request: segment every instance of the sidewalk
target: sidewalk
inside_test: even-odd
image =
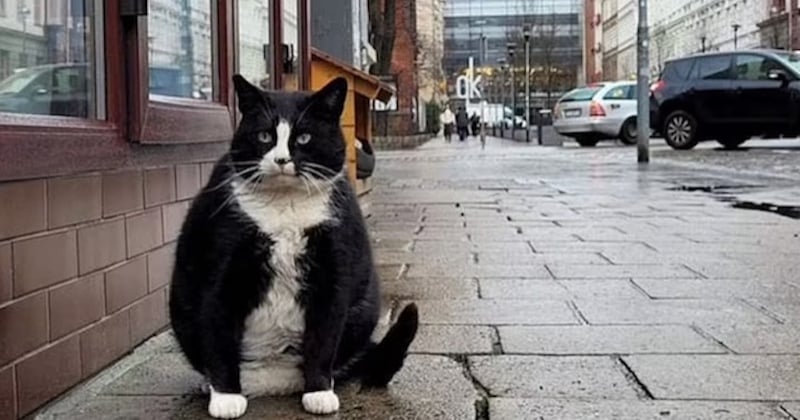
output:
[[[800,221],[766,212],[739,210],[709,194],[685,191],[692,186],[725,183],[752,190],[756,184],[784,188],[789,180],[739,177],[734,174],[655,162],[647,169],[637,168],[634,149],[576,149],[548,148],[490,138],[484,151],[474,138],[463,144],[436,139],[415,151],[383,152],[378,163],[370,224],[387,302],[396,309],[409,300],[419,304],[422,326],[406,366],[385,392],[358,393],[352,388],[342,390],[342,419],[747,419],[789,419],[800,417]],[[167,332],[39,416],[43,419],[200,419],[205,417],[206,398],[198,394],[199,377],[186,367]],[[252,401],[246,419],[305,419],[298,397]]]

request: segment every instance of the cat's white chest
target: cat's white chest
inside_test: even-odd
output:
[[[327,197],[316,196],[312,197],[263,198],[250,196],[238,197],[240,207],[272,241],[268,260],[263,263],[268,264],[274,274],[271,285],[262,302],[245,320],[245,329],[242,341],[242,388],[254,388],[253,394],[277,394],[293,392],[302,387],[302,374],[299,368],[302,362],[302,340],[305,327],[305,310],[297,303],[297,296],[301,290],[304,273],[298,261],[306,253],[308,242],[305,231],[327,221],[331,218]]]

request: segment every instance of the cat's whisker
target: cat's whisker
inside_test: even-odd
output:
[[[258,166],[254,166],[235,173],[221,182],[217,186],[207,188],[202,191],[206,192],[210,192],[215,191],[219,189],[228,185],[243,175],[245,175],[250,172],[258,170],[259,168]]]
[[[309,184],[309,182],[307,179],[307,175],[304,173],[299,173],[299,177],[300,179],[303,183],[305,187],[307,194],[307,196],[311,196],[311,192]]]
[[[237,198],[237,192],[235,191],[230,194],[230,196],[209,216],[209,219],[213,218],[217,214],[226,207]],[[246,190],[251,183],[258,177],[263,176],[263,172],[257,172],[245,179],[240,189]]]
[[[312,162],[305,162],[304,165],[313,168],[317,169],[322,172],[326,172],[331,175],[329,176],[333,176],[337,175],[337,172],[323,165]]]

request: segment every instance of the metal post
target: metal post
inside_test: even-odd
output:
[[[794,9],[793,0],[787,0],[788,10],[788,40],[787,44],[788,46],[787,51],[793,51],[793,23]]]
[[[734,33],[734,50],[737,50],[738,48],[738,30],[740,29],[741,25],[737,24],[733,24],[732,26]]]
[[[526,110],[525,114],[526,124],[526,134],[525,138],[526,142],[530,142],[530,135],[532,120],[531,116],[530,91],[530,40],[531,32],[530,25],[526,24],[523,29],[523,36],[525,43],[525,106]],[[541,144],[541,137],[539,137],[539,144]]]
[[[647,12],[648,0],[639,0],[638,14],[637,45],[638,72],[637,95],[637,159],[639,163],[649,163],[650,112],[649,93],[649,59],[648,54],[649,50]]]

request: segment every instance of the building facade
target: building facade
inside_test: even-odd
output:
[[[437,101],[443,92],[442,86],[443,74],[442,62],[444,43],[444,14],[445,0],[416,0],[416,20],[418,51],[416,60],[418,69],[419,100],[424,102]]]
[[[771,48],[798,50],[798,26],[800,24],[800,14],[798,8],[800,4],[799,0],[769,0],[765,6],[767,17],[758,24],[761,42],[764,47]]]
[[[218,158],[227,151],[238,117],[231,78],[237,72],[266,88],[311,88],[310,0],[236,0],[226,1],[152,0],[146,3],[112,0],[0,0],[0,81],[5,92],[20,95],[0,95],[0,306],[0,419],[33,417],[37,409],[75,385],[87,380],[167,325],[168,288],[177,235],[193,196],[202,188]],[[360,128],[357,124],[344,130],[352,140]],[[347,155],[355,162],[355,148],[350,144]]]
[[[651,43],[650,54],[651,72],[655,75],[661,71],[665,60],[705,51],[721,51],[739,48],[755,48],[771,45],[762,38],[775,31],[763,29],[762,26],[773,27],[780,24],[784,0],[773,0],[772,4],[759,0],[672,0],[650,2],[648,13]],[[636,35],[638,19],[637,2],[633,0],[602,0],[600,23],[602,51],[602,70],[604,79],[615,80],[636,77]],[[770,12],[775,19],[769,24]],[[785,27],[786,18],[784,13],[782,23]],[[592,51],[586,51],[587,57]]]

